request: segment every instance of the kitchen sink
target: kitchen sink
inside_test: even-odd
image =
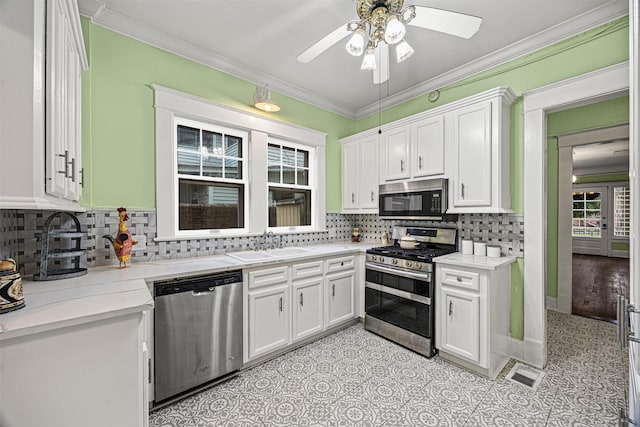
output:
[[[244,261],[256,261],[272,259],[274,258],[274,255],[265,251],[246,251],[244,252],[236,252],[226,253],[226,255],[239,260]]]
[[[313,250],[315,249],[296,247],[288,247],[284,248],[274,249],[267,252],[275,256],[288,256],[304,254],[315,251]]]

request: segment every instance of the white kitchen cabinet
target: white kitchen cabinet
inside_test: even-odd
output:
[[[491,258],[455,253],[436,258],[436,333],[436,346],[442,358],[492,378],[497,376],[509,359],[508,353],[510,325],[510,264],[515,261],[514,257]]]
[[[324,279],[321,275],[320,277],[296,281],[293,284],[293,290],[294,298],[292,302],[293,320],[293,341],[321,332],[323,329],[323,301]]]
[[[448,167],[449,185],[452,203],[448,213],[511,213],[509,177],[510,159],[509,155],[510,137],[510,106],[515,99],[513,92],[509,89],[498,88],[455,102],[456,108],[450,111],[446,117],[448,141],[447,145],[451,151]]]
[[[11,77],[11,85],[6,86],[0,101],[0,113],[4,119],[0,132],[0,151],[8,160],[0,170],[0,205],[8,209],[81,210],[77,203],[82,181],[80,123],[81,110],[80,73],[88,67],[76,0],[52,0],[45,2],[38,1],[8,2],[0,17],[0,37],[4,42],[0,48],[0,55],[3,59],[3,73]],[[1,29],[20,28],[18,32]],[[29,56],[23,52],[33,52]]]
[[[355,303],[354,299],[355,291],[355,273],[352,269],[343,272],[331,274],[327,276],[327,327],[355,318]]]
[[[344,212],[373,213],[377,212],[378,206],[378,139],[377,134],[362,138],[358,138],[354,140],[342,141],[342,207]]]
[[[263,288],[255,291],[249,291],[248,298],[249,334],[248,338],[249,348],[249,358],[254,358],[278,349],[289,344],[289,320],[290,316],[289,303],[289,287],[287,283],[283,285]]]
[[[444,150],[445,144],[444,135],[444,117],[442,114],[422,119],[411,125],[411,143],[412,175],[415,177],[426,177],[444,174]]]
[[[392,181],[410,178],[411,174],[409,161],[410,151],[411,131],[410,126],[405,125],[397,127],[392,127],[384,131],[381,138],[381,161],[384,172],[384,181]]]

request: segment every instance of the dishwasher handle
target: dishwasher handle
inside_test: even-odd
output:
[[[158,282],[155,283],[155,296],[158,297],[187,292],[191,292],[194,296],[210,294],[214,291],[216,287],[221,286],[229,285],[237,283],[242,283],[242,270],[235,270],[235,271],[213,274],[206,276],[179,278],[173,280]]]

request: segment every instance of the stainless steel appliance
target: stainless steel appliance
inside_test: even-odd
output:
[[[155,403],[160,402],[199,386],[238,369],[242,366],[242,272],[238,270],[217,274],[155,283],[154,338],[154,369]]]
[[[435,271],[433,267],[432,258],[457,251],[457,230],[450,228],[436,228],[398,226],[393,227],[392,236],[395,241],[394,245],[374,248],[367,250],[365,269],[365,329],[385,337],[430,358],[435,354],[434,319]],[[416,249],[407,250],[400,248],[397,240],[408,233],[420,243]]]
[[[431,179],[427,180],[393,183],[380,185],[379,190],[379,216],[384,219],[438,220],[442,219],[448,208],[448,179]]]

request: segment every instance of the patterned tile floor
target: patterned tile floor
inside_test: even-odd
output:
[[[514,362],[510,362],[497,380],[492,381],[454,366],[437,357],[427,359],[366,331],[358,324],[249,370],[226,382],[152,413],[150,419],[150,427],[207,426],[546,426],[615,426],[627,386],[627,356],[615,343],[615,324],[548,311],[548,364],[545,377],[537,390],[533,391],[504,378]]]

